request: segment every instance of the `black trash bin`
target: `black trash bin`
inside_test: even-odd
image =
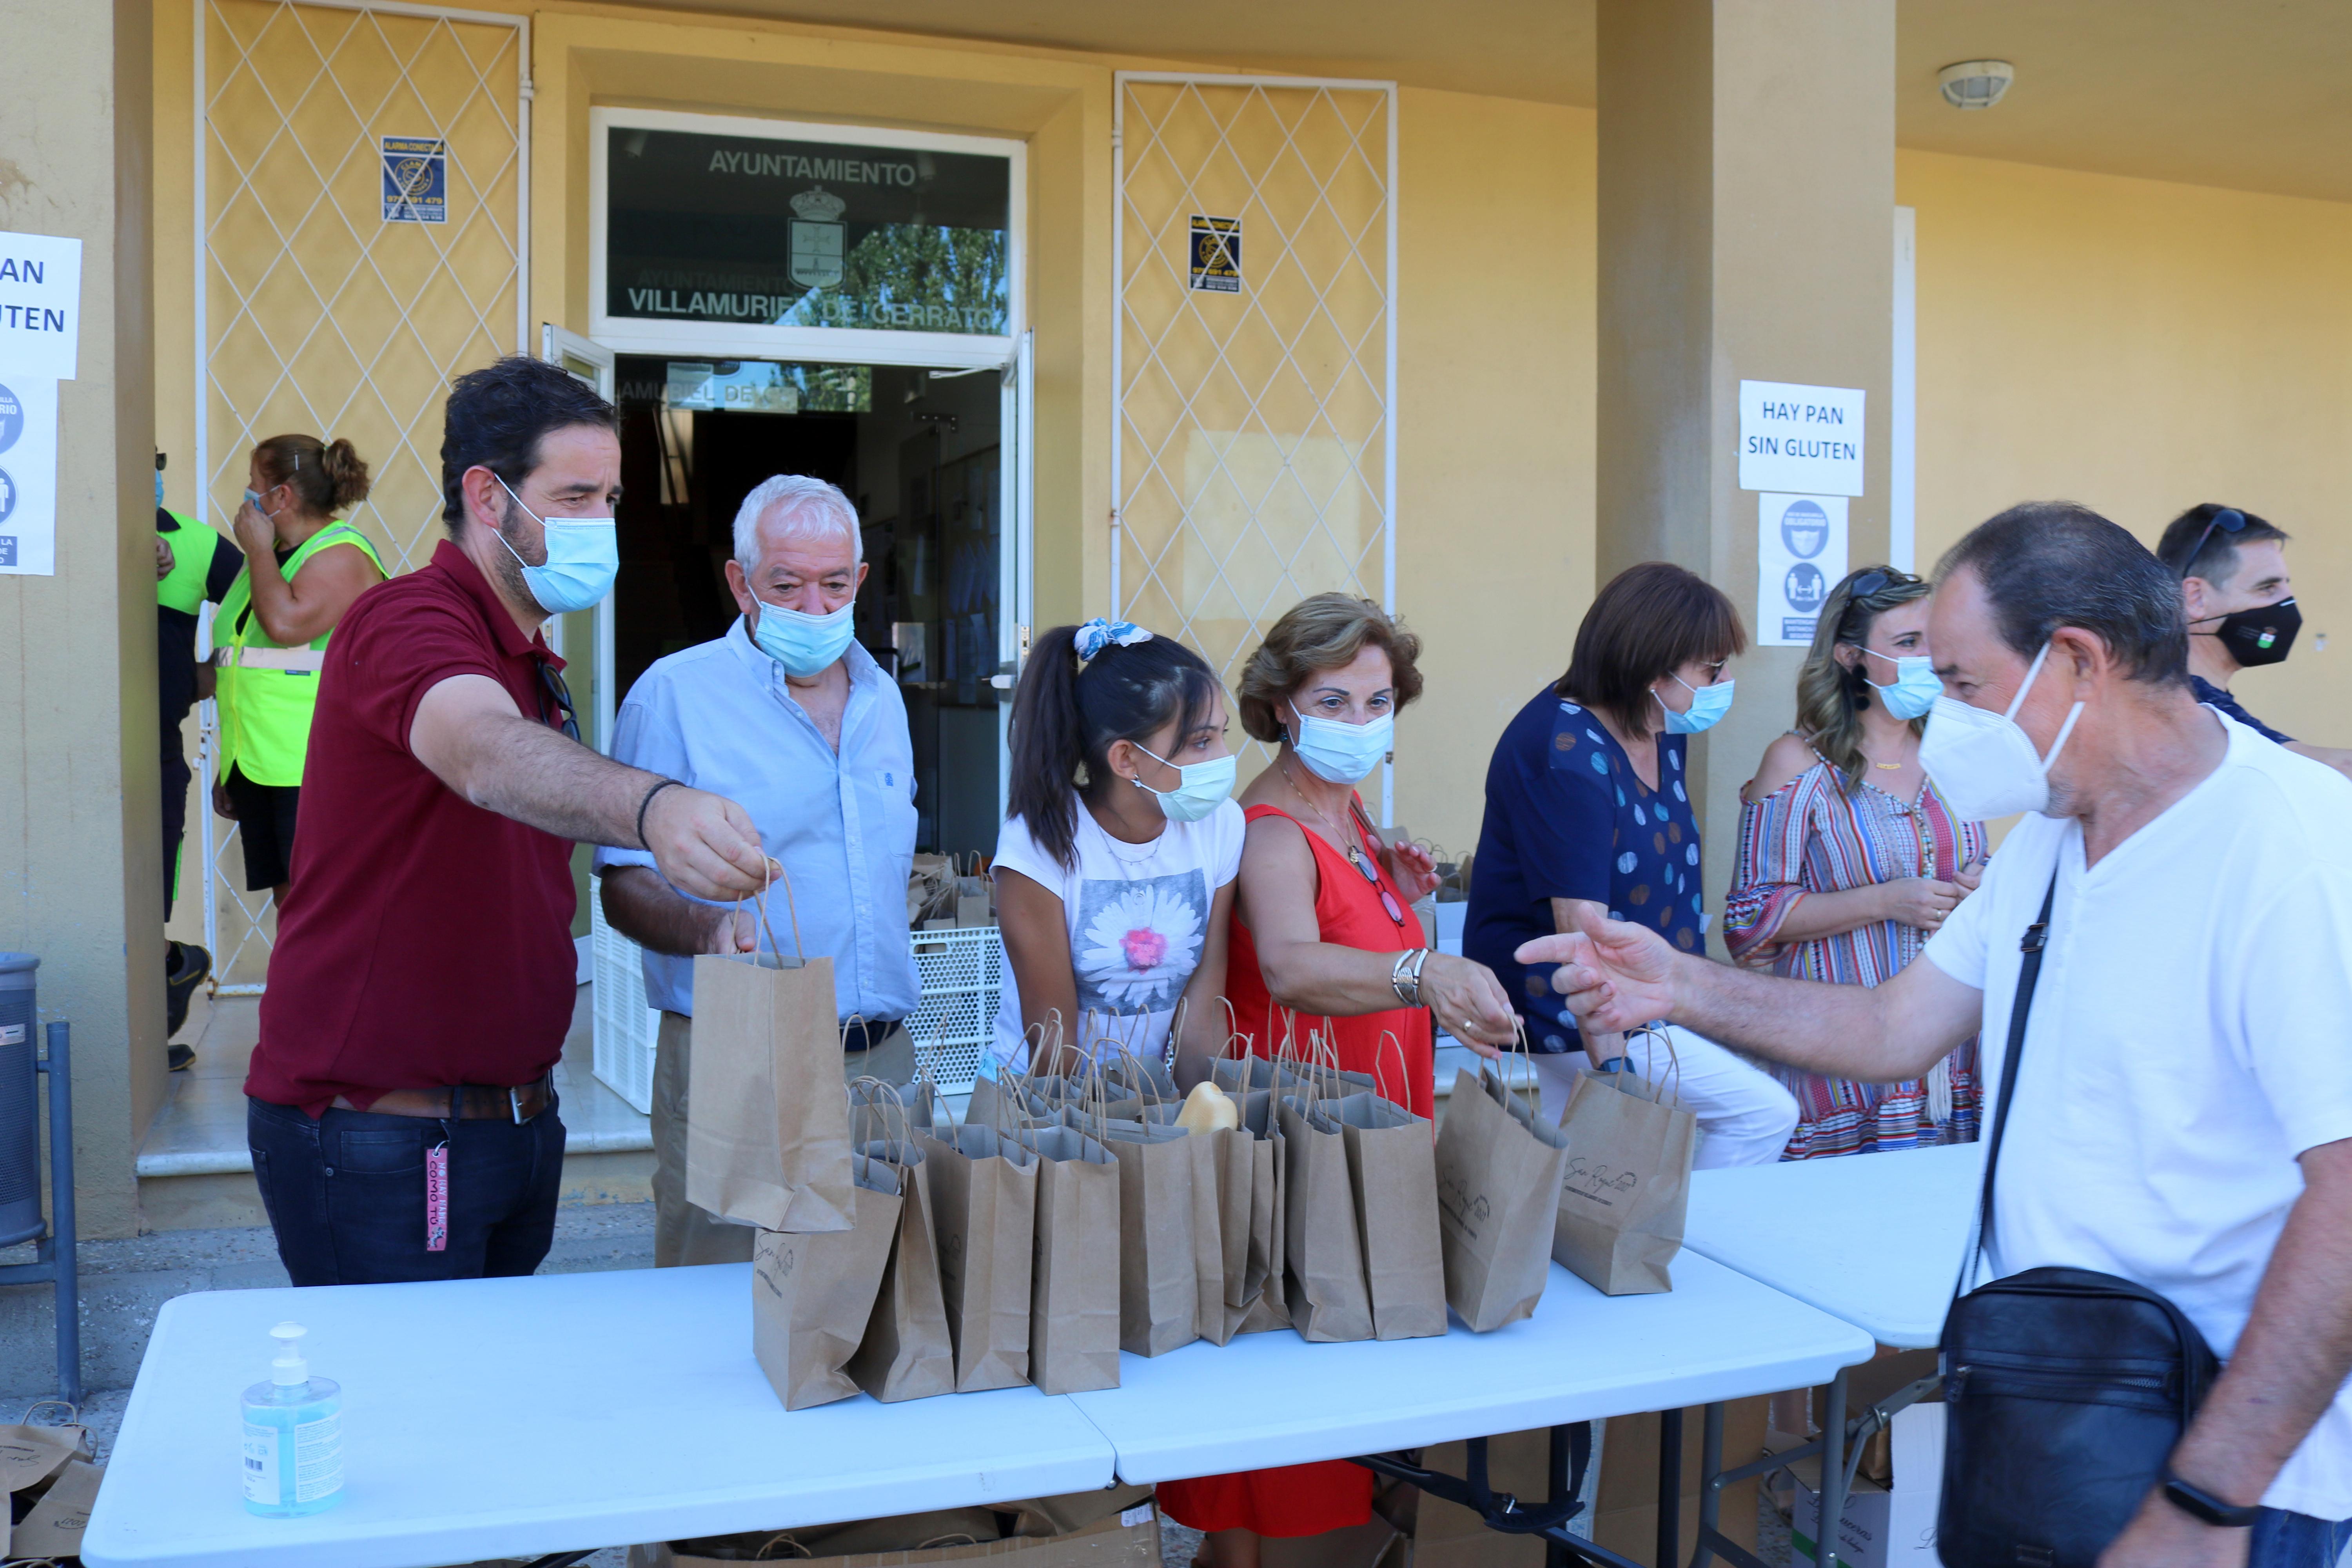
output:
[[[37,1086],[37,1047],[36,974],[39,959],[29,953],[0,952],[0,1247],[42,1237],[46,1228],[41,1198],[39,1168],[41,1112]]]

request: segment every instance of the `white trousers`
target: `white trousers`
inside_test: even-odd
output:
[[[1668,1025],[1671,1050],[1646,1030],[1627,1037],[1626,1070],[1637,1071],[1651,1084],[1664,1083],[1696,1118],[1699,1132],[1693,1167],[1703,1169],[1769,1163],[1777,1161],[1800,1120],[1799,1108],[1790,1092],[1777,1080],[1727,1048],[1679,1026]],[[1587,1057],[1581,1051],[1529,1057],[1539,1088],[1541,1115],[1555,1123],[1563,1113],[1577,1078],[1587,1067]]]

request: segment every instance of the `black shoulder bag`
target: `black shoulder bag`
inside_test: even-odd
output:
[[[1943,1331],[1939,1362],[1948,1416],[1937,1547],[1945,1568],[2089,1568],[2140,1508],[2220,1369],[2200,1330],[2164,1296],[2130,1281],[2097,1271],[2065,1268],[2032,1268],[1962,1294],[1992,1225],[1995,1174],[2051,918],[2055,872],[2036,921],[2026,931],[1999,1094],[1986,1155],[1978,1225]]]

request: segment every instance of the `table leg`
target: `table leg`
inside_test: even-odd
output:
[[[1720,1402],[1707,1404],[1704,1411],[1698,1531],[1691,1568],[1707,1568],[1713,1557],[1709,1542],[1719,1528],[1721,1490],[1715,1479],[1721,1473],[1724,1423],[1724,1407]]]
[[[1571,1482],[1570,1428],[1565,1425],[1550,1427],[1549,1447],[1549,1473],[1547,1497],[1551,1503],[1557,1504],[1568,1500]],[[1558,1541],[1546,1538],[1546,1568],[1570,1568],[1571,1558],[1566,1547]]]
[[[1661,1412],[1659,1473],[1659,1506],[1656,1556],[1657,1568],[1674,1568],[1679,1559],[1679,1486],[1683,1452],[1683,1411],[1679,1408]]]
[[[1844,1451],[1848,1382],[1845,1371],[1841,1369],[1830,1385],[1827,1408],[1822,1417],[1820,1504],[1817,1524],[1818,1541],[1815,1562],[1818,1568],[1832,1568],[1835,1548],[1841,1527],[1845,1490]]]

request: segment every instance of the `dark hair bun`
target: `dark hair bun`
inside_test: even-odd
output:
[[[348,439],[338,437],[325,447],[322,457],[322,467],[331,490],[330,510],[341,513],[365,500],[371,489],[370,470]]]

